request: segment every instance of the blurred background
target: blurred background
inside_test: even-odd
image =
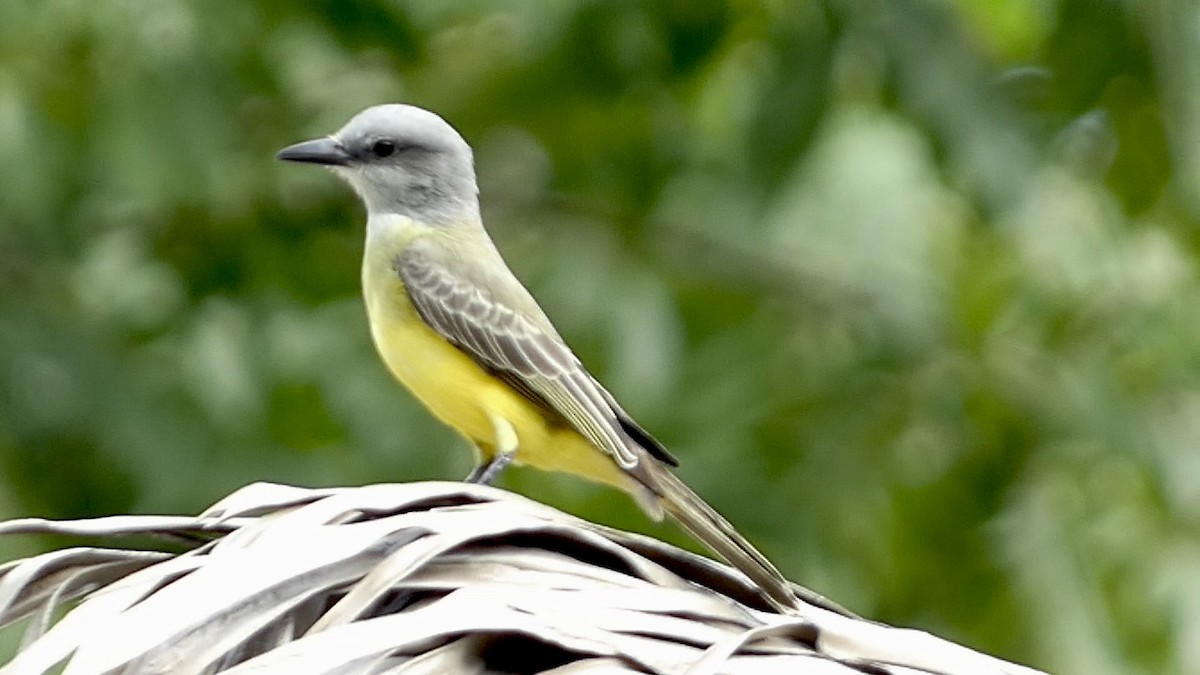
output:
[[[587,365],[682,461],[681,474],[795,579],[874,619],[921,629],[1056,673],[1200,673],[1200,5],[1186,0],[965,0],[870,2],[508,2],[141,0],[7,0],[0,4],[0,517],[72,517],[129,512],[193,512],[258,479],[319,486],[463,477],[472,463],[465,443],[434,422],[386,373],[370,345],[358,288],[363,216],[356,198],[328,172],[274,161],[280,146],[331,132],[365,105],[400,100],[436,110],[475,145],[486,221],[501,249]],[[650,524],[627,497],[568,478],[515,470],[503,485],[592,519],[693,545],[673,526]],[[0,559],[25,555],[50,542],[0,540]]]

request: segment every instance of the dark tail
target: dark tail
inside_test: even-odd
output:
[[[652,485],[648,487],[660,497],[663,509],[691,534],[760,587],[769,599],[782,610],[797,608],[797,596],[793,587],[764,555],[756,549],[723,517],[695,493],[665,466],[656,462],[645,462]]]

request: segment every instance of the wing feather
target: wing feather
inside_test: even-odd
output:
[[[553,329],[540,326],[544,317],[528,317],[503,300],[504,295],[523,294],[512,299],[536,306],[514,277],[501,289],[482,287],[433,259],[419,244],[412,244],[400,255],[395,266],[418,313],[429,326],[484,367],[496,372],[516,389],[557,414],[597,447],[611,455],[623,467],[630,470],[638,464],[639,456],[630,445],[633,440],[626,431],[617,410],[610,404],[611,396],[595,381]]]

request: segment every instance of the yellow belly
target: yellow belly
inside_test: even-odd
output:
[[[494,454],[497,445],[491,416],[497,416],[509,422],[517,433],[518,449],[513,461],[547,470],[573,473],[627,490],[631,489],[630,480],[607,454],[596,448],[570,427],[548,415],[534,403],[485,370],[462,351],[448,342],[426,325],[413,308],[397,275],[389,269],[373,270],[369,266],[364,271],[364,292],[374,343],[387,367],[434,415],[470,440],[487,460]]]

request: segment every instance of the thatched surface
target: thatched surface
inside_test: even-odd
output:
[[[1030,674],[1034,671],[988,657],[921,632],[888,627],[859,619],[806,591],[797,615],[776,614],[743,577],[722,565],[645,537],[612,531],[501,490],[458,483],[415,483],[319,490],[256,483],[237,492],[197,517],[129,516],[62,522],[27,519],[0,524],[0,534],[47,532],[108,538],[147,533],[185,543],[185,553],[75,547],[0,566],[0,626],[27,619],[26,641],[16,658],[0,674],[52,672],[66,662],[65,673],[618,673],[911,673]]]

